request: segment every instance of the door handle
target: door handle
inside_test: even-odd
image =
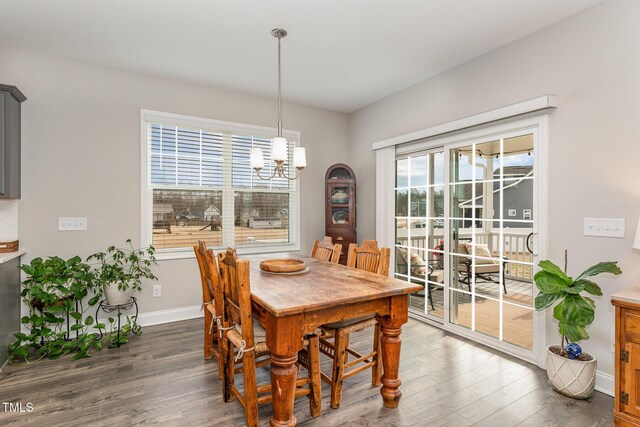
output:
[[[343,237],[340,236],[335,239],[338,241],[343,241],[344,240]]]

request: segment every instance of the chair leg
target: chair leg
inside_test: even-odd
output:
[[[336,332],[334,342],[334,355],[331,390],[331,401],[330,406],[335,409],[339,408],[341,400],[344,371],[345,355],[348,342],[348,334],[339,329]]]
[[[506,263],[503,264],[502,275],[502,282],[503,286],[504,294],[507,294],[506,286],[506,282],[505,273]]]
[[[308,356],[308,371],[310,382],[309,381],[310,392],[310,411],[312,418],[321,415],[322,406],[321,384],[320,365],[319,342],[319,338],[316,334],[309,337]]]
[[[467,270],[467,283],[469,292],[471,292],[471,280],[472,276],[471,274],[471,270],[469,267]]]
[[[431,284],[427,284],[427,297],[428,299],[432,310],[436,310],[435,309],[432,297],[432,288]]]
[[[212,314],[207,310],[205,310],[204,319],[204,359],[208,360],[212,358],[212,348],[213,338],[211,332],[211,326]]]
[[[253,351],[245,352],[242,358],[244,385],[244,398],[246,406],[245,410],[246,424],[249,427],[258,427],[258,413],[257,390],[256,379],[255,356]]]
[[[216,343],[218,360],[218,374],[220,379],[223,380],[225,375],[225,371],[226,361],[225,357],[226,351],[224,348],[225,343],[224,340],[219,338],[217,331],[216,330],[216,335],[218,338]]]
[[[231,387],[234,383],[234,368],[235,370],[234,357],[233,346],[229,340],[225,339],[225,344],[224,353],[220,359],[224,361],[224,390],[223,390],[225,402],[231,402],[235,396],[231,392]]]
[[[372,368],[372,385],[378,387],[381,385],[382,366],[382,356],[380,336],[380,327],[377,322],[374,328],[374,342],[373,349],[376,353],[374,357],[374,364]]]

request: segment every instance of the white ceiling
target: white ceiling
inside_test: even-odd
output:
[[[277,26],[286,29],[290,34],[283,42],[283,99],[343,112],[350,112],[568,17],[596,4],[602,0],[323,0],[258,0],[1,0],[0,45],[40,51],[48,55],[269,97],[276,96],[276,40],[269,33]]]

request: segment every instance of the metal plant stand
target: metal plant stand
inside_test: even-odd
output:
[[[108,305],[106,298],[100,302],[96,311],[96,319],[98,318],[98,314],[101,309],[107,314],[117,312],[118,319],[117,336],[117,347],[120,347],[121,321],[121,316],[123,312],[129,311],[133,308],[135,308],[135,313],[132,319],[133,323],[131,330],[134,334],[139,334],[141,330],[141,326],[137,324],[137,321],[139,310],[136,297],[131,297],[130,301],[124,304]],[[100,328],[100,339],[103,339],[103,333]]]

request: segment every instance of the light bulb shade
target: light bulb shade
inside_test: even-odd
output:
[[[281,161],[283,162],[287,160],[288,154],[288,143],[286,138],[280,137],[276,137],[272,139],[271,150],[271,154],[272,160],[277,161]]]
[[[632,247],[636,249],[640,249],[640,218],[639,218],[636,232],[634,242]]]
[[[250,153],[250,165],[252,169],[256,169],[256,168],[260,169],[264,168],[264,160],[263,153],[261,148],[251,148]]]
[[[296,168],[303,168],[307,166],[305,148],[301,147],[296,147],[294,148],[293,157],[293,166]]]

